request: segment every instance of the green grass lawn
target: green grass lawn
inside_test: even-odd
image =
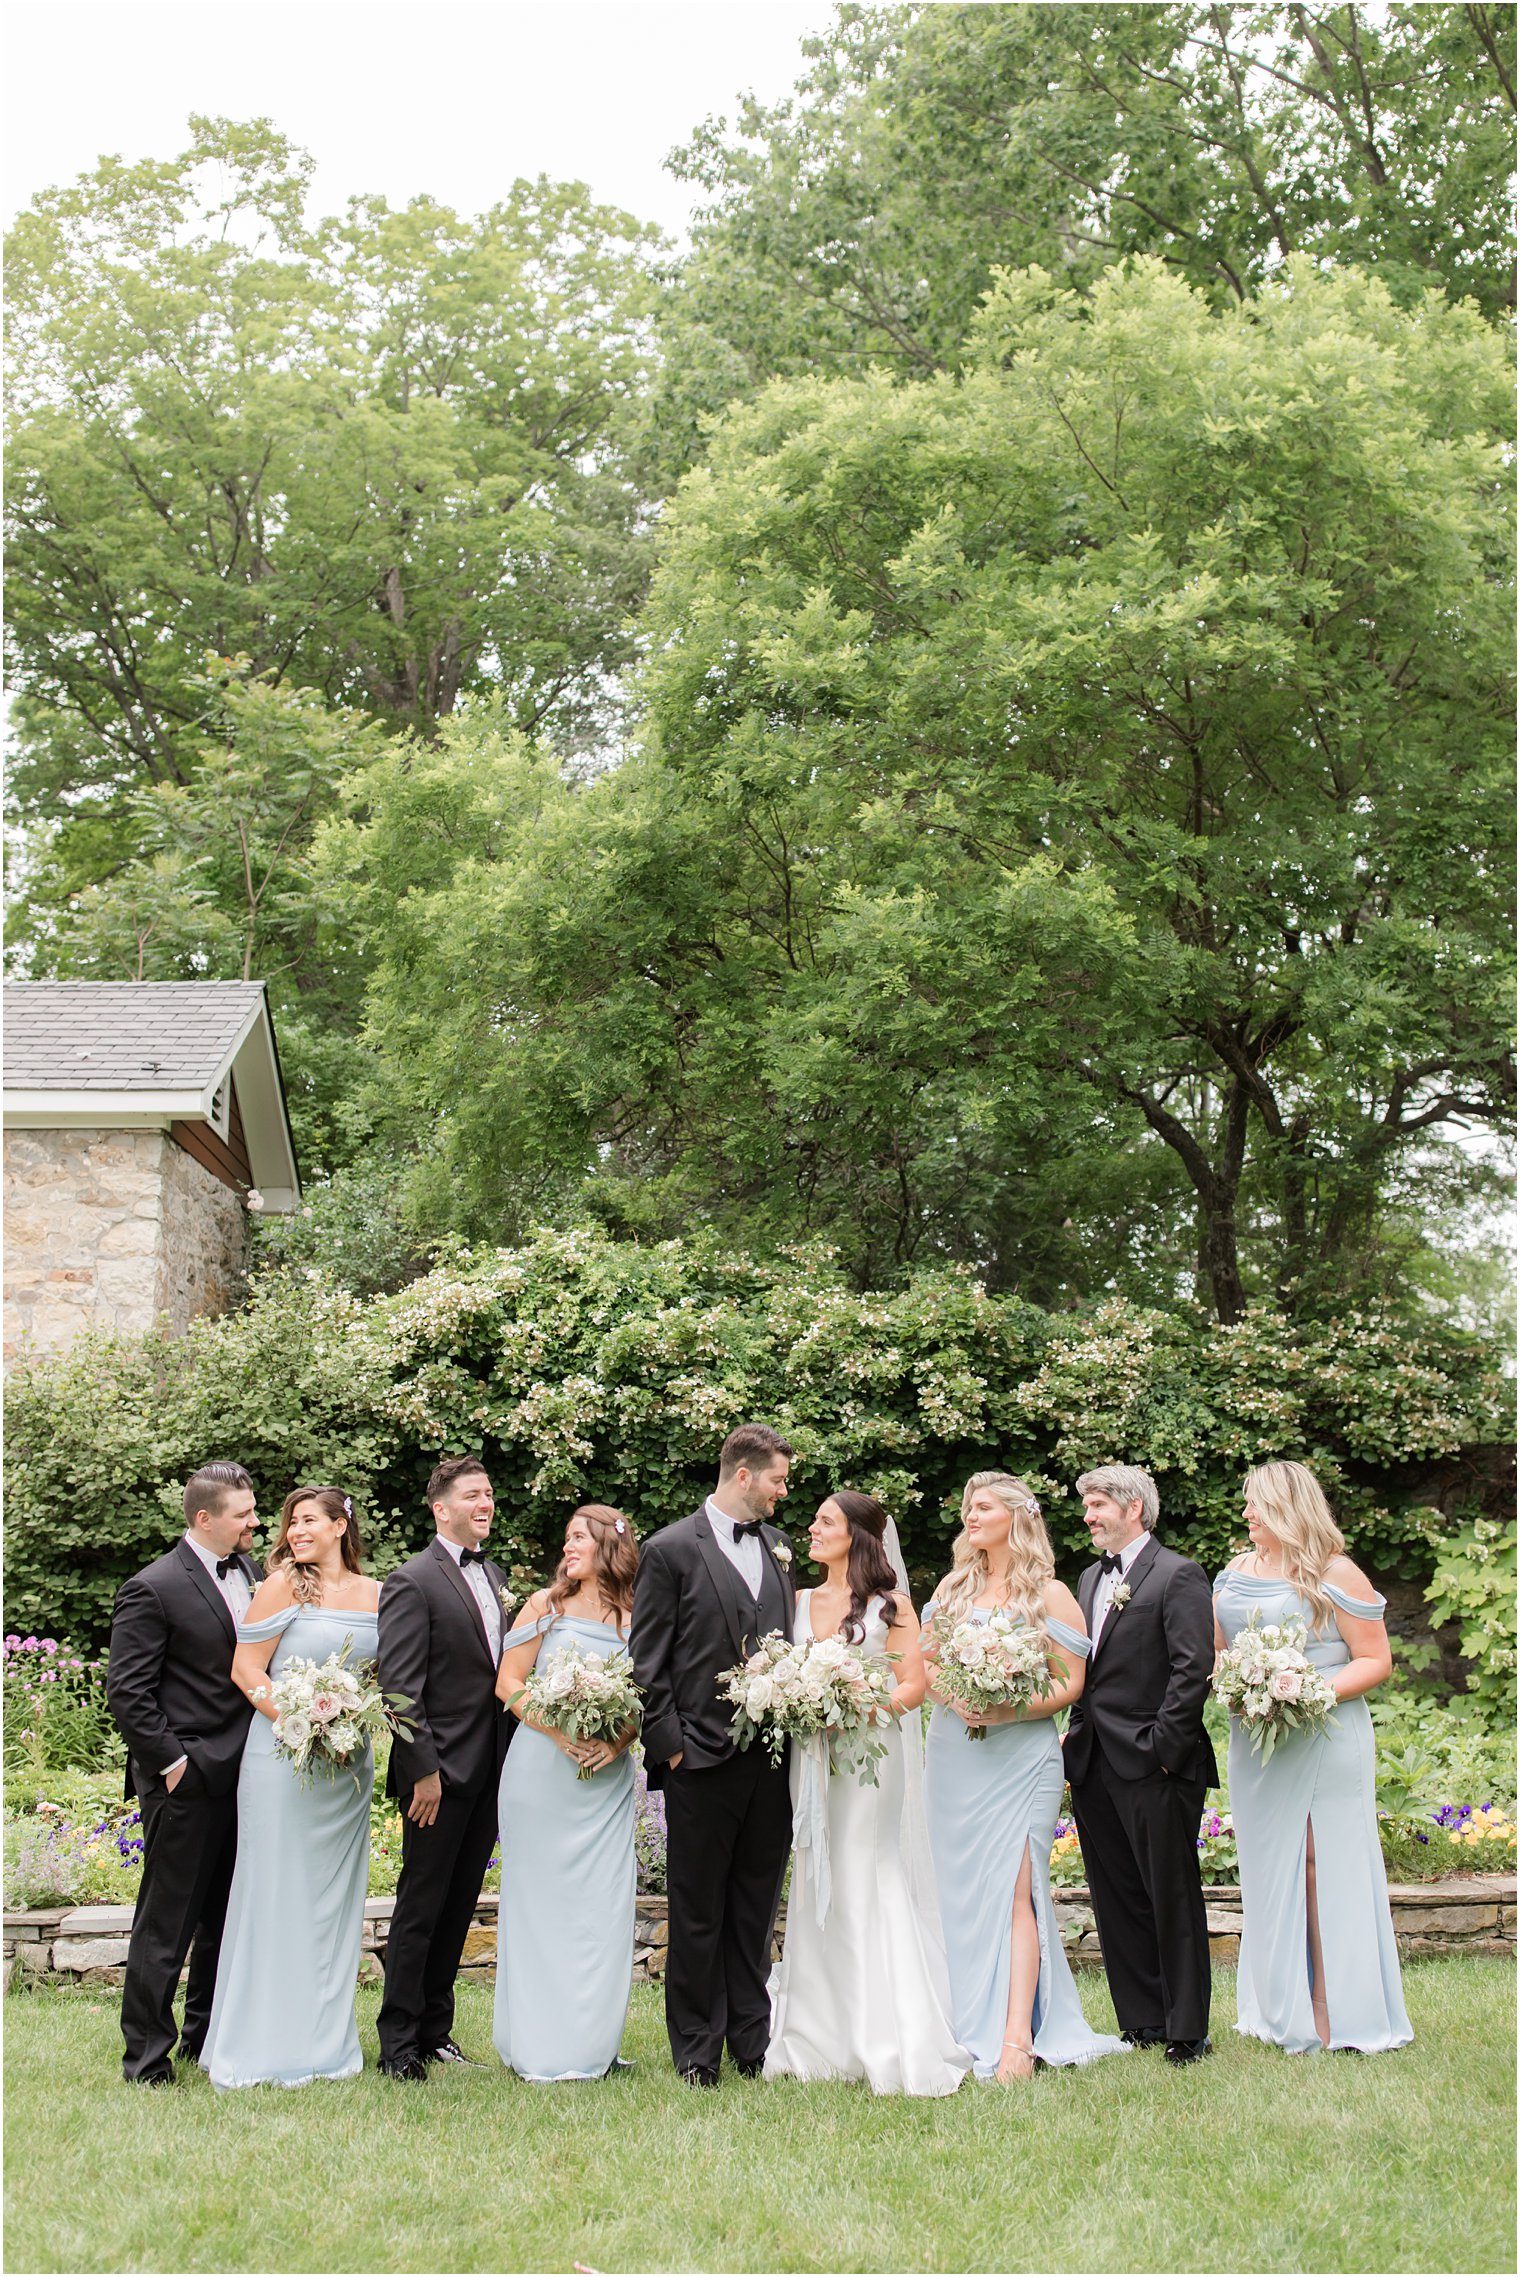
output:
[[[531,2089],[494,2065],[487,1992],[462,1988],[458,2037],[492,2067],[400,2087],[370,2070],[352,2083],[218,2095],[198,2073],[168,2092],[122,2085],[116,1998],[79,1989],[13,1994],[5,2003],[6,2270],[15,2271],[569,2271],[578,2262],[602,2271],[1506,2271],[1514,2269],[1514,1968],[1502,1961],[1447,1959],[1411,1964],[1405,1978],[1417,2043],[1390,2057],[1291,2059],[1233,2034],[1233,1971],[1216,1973],[1216,2056],[1187,2071],[1139,2053],[1003,2091],[969,2086],[947,2103],[878,2099],[858,2088],[746,2083],[726,2075],[717,2095],[684,2089],[669,2070],[658,1993],[636,1992],[626,2047],[639,2069],[606,2082]],[[1089,2019],[1112,2028],[1100,1979],[1081,1979]],[[359,2000],[366,2059],[373,2065],[376,1993]]]

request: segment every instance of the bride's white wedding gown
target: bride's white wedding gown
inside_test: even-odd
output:
[[[875,1787],[862,1784],[847,1770],[830,1777],[815,1754],[812,1796],[805,1751],[793,1744],[790,1776],[800,1847],[794,1847],[783,1956],[773,1991],[773,2026],[763,2075],[865,2080],[875,2092],[943,2097],[956,2091],[971,2064],[950,2028],[947,1970],[922,1829],[920,1766],[908,1764],[907,1751],[918,1743],[916,1711],[907,1735],[894,1723]],[[865,1650],[886,1653],[887,1630],[879,1597],[868,1606]],[[809,1590],[798,1595],[794,1634],[798,1641],[811,1638]],[[819,1835],[826,1839],[827,1876],[819,1872]],[[819,1920],[820,1882],[827,1890],[825,1919]],[[813,1805],[820,1803],[823,1825],[814,1824]]]

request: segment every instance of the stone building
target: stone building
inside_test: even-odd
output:
[[[22,1348],[57,1350],[89,1326],[141,1334],[163,1317],[174,1330],[227,1304],[247,1263],[249,1210],[291,1211],[300,1205],[299,1180],[274,1032],[262,982],[171,983],[11,982],[4,988],[4,1353],[7,1366]]]

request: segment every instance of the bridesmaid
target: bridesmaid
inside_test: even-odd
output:
[[[1077,1600],[1054,1576],[1054,1558],[1038,1504],[1023,1481],[991,1471],[974,1474],[963,1491],[961,1532],[954,1546],[952,1570],[925,1606],[923,1652],[935,1705],[927,1747],[926,1800],[948,1961],[955,2037],[972,2055],[977,2076],[1005,2082],[1029,2077],[1038,2061],[1064,2067],[1127,2051],[1121,2038],[1093,2033],[1085,2021],[1052,1908],[1048,1864],[1065,1780],[1053,1716],[1081,1696],[1089,1645]],[[985,1622],[1000,1607],[1046,1633],[1052,1691],[1021,1714],[1005,1707],[981,1716],[938,1698],[930,1622],[935,1609]],[[968,1726],[984,1727],[985,1739],[970,1744]]]
[[[626,1649],[638,1553],[631,1527],[623,1513],[589,1503],[571,1515],[559,1566],[549,1589],[532,1595],[503,1644],[497,1691],[525,1727],[508,1752],[500,1785],[502,1872],[493,2040],[504,2062],[530,2082],[594,2078],[625,2066],[618,2055],[630,1995],[635,1929],[635,1806],[630,1727],[615,1741],[574,1741],[540,1726],[517,1697],[531,1669],[569,1652],[600,1659]],[[584,1782],[576,1775],[583,1765],[598,1774]]]
[[[1237,1985],[1237,2030],[1298,2053],[1326,2048],[1374,2051],[1405,2045],[1413,2036],[1404,2004],[1376,1816],[1374,1734],[1364,1696],[1391,1675],[1391,1655],[1383,1619],[1386,1603],[1348,1556],[1324,1494],[1309,1470],[1295,1462],[1270,1462],[1251,1471],[1245,1482],[1245,1517],[1252,1548],[1215,1579],[1216,1647],[1225,1649],[1256,1612],[1261,1626],[1296,1618],[1306,1624],[1308,1658],[1330,1677],[1340,1703],[1326,1726],[1284,1734],[1265,1764],[1232,1718],[1227,1775],[1240,1864],[1243,1918]]]
[[[321,1662],[347,1645],[352,1662],[374,1662],[378,1646],[378,1585],[362,1573],[360,1537],[350,1498],[335,1488],[303,1487],[286,1496],[266,1574],[239,1629],[231,1679],[252,1699],[256,1712],[243,1755],[238,1788],[238,1849],[208,2034],[201,2060],[216,2088],[234,2088],[270,2082],[288,2086],[357,2074],[363,2066],[354,2006],[368,1876],[368,1843],[373,1761],[369,1748],[350,1772],[317,1773],[305,1785],[275,1749],[270,1681],[291,1658]]]

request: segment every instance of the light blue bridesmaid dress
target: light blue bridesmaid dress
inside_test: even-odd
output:
[[[1229,1795],[1240,1865],[1243,1932],[1237,1973],[1237,2030],[1297,2053],[1321,2048],[1312,2012],[1305,1884],[1308,1826],[1313,1827],[1317,1902],[1331,2045],[1370,2052],[1402,2046],[1414,2038],[1404,2003],[1376,1815],[1374,1733],[1366,1698],[1340,1702],[1326,1726],[1284,1734],[1264,1764],[1237,1719],[1232,1718],[1228,1760]],[[1230,1644],[1255,1612],[1261,1626],[1297,1619],[1305,1623],[1307,1658],[1327,1673],[1347,1665],[1352,1654],[1333,1625],[1315,1635],[1312,1608],[1288,1582],[1225,1570],[1214,1582],[1216,1617]],[[1336,1608],[1358,1619],[1381,1620],[1387,1600],[1358,1601],[1327,1583],[1324,1592]]]
[[[351,2076],[363,2067],[354,2007],[367,1885],[373,1757],[368,1747],[351,1772],[315,1773],[305,1785],[276,1750],[270,1719],[255,1714],[244,1750],[238,1785],[238,1846],[208,2033],[201,2060],[216,2088],[234,2088],[269,2083],[291,2086]],[[378,1614],[300,1605],[238,1628],[241,1643],[279,1638],[268,1668],[273,1677],[293,1658],[321,1663],[348,1644],[351,1662],[374,1661],[378,1646]]]
[[[1086,2022],[1052,1908],[1048,1864],[1064,1787],[1061,1747],[1052,1718],[993,1726],[976,1742],[954,1712],[935,1704],[926,1751],[925,1798],[950,1978],[952,2026],[957,2040],[972,2056],[977,2077],[995,2076],[1006,2037],[1013,1899],[1026,1848],[1031,1860],[1031,1890],[1039,1939],[1040,1967],[1033,2013],[1033,2042],[1036,2055],[1051,2066],[1071,2066],[1130,2051],[1120,2037],[1095,2033]],[[1085,1660],[1091,1647],[1085,1633],[1049,1618],[1044,1629],[1061,1649]],[[990,1611],[975,1607],[970,1618],[985,1623]]]
[[[504,2063],[532,2082],[602,2077],[618,2056],[630,1996],[635,1930],[635,1800],[632,1756],[628,1750],[590,1780],[579,1780],[575,1765],[548,1736],[519,1724],[507,1754],[500,1783],[501,1883],[493,2039]],[[602,1659],[627,1648],[615,1628],[571,1615],[549,1615],[506,1636],[503,1653],[542,1636],[536,1668],[545,1673],[563,1653]]]

